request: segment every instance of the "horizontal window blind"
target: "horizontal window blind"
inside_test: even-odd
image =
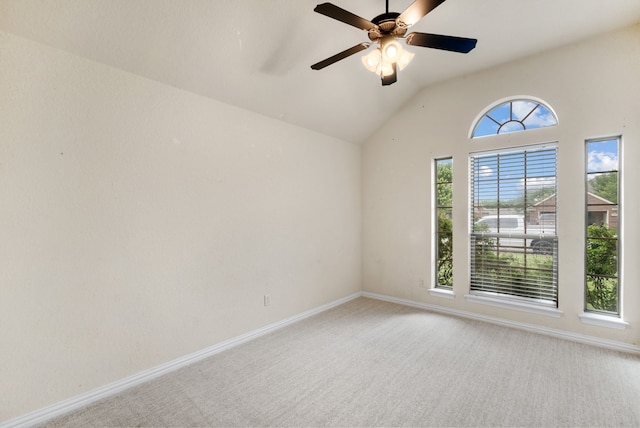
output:
[[[558,242],[555,223],[556,213],[556,146],[550,147],[529,148],[506,152],[472,155],[470,162],[472,209],[471,215],[472,221],[470,238],[471,258],[471,291],[476,294],[488,294],[511,299],[518,299],[549,306],[557,306],[557,266]]]

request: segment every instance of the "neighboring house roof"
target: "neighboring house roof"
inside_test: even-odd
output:
[[[606,205],[616,205],[615,203],[611,201],[601,197],[591,192],[587,192],[589,199],[591,200],[595,199],[596,200],[601,204]],[[546,202],[550,201],[557,196],[556,195],[555,193],[545,198],[533,205],[533,206],[548,205]]]

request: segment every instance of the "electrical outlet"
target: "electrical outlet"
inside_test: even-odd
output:
[[[270,300],[270,294],[265,294],[264,297],[264,306],[270,306],[271,301]]]
[[[418,283],[419,287],[424,288],[425,288],[425,282],[423,278],[419,278]]]

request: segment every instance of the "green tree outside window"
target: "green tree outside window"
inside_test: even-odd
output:
[[[452,158],[440,159],[435,161],[436,171],[436,205],[437,221],[436,244],[436,287],[452,288],[453,284],[453,240],[452,217]]]

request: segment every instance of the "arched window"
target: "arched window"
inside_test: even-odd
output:
[[[550,107],[544,104],[541,100],[519,98],[501,102],[489,108],[475,123],[472,134],[472,138],[492,135],[501,134],[557,125],[557,118]]]
[[[527,310],[558,316],[558,236],[556,232],[557,160],[557,142],[532,143],[532,139],[526,139],[527,146],[497,147],[497,139],[487,141],[493,148],[470,152],[469,191],[471,202],[469,207],[470,231],[469,238],[470,256],[470,292],[467,300],[479,302],[496,302],[508,306],[515,301],[529,306]],[[533,97],[513,97],[496,101],[476,117],[470,138],[482,137],[557,125],[557,117],[546,103]]]

